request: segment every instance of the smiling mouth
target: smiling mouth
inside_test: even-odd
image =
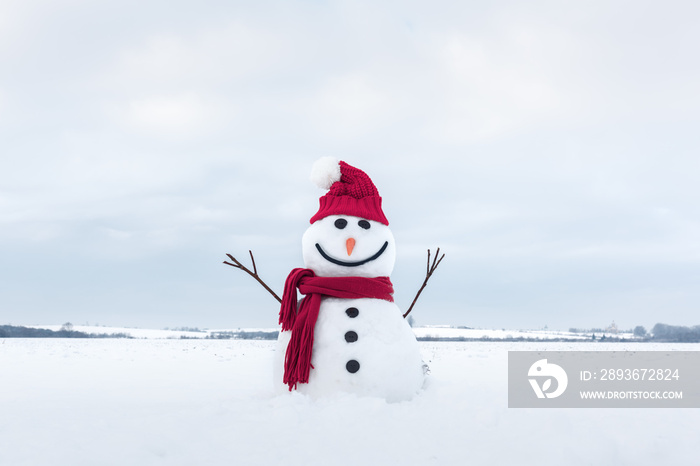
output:
[[[352,262],[348,261],[343,261],[334,258],[325,253],[319,243],[316,243],[315,245],[317,249],[324,259],[334,264],[349,267],[354,267],[359,266],[374,260],[381,256],[388,246],[388,241],[386,241],[379,251],[372,256],[366,259],[359,261]]]

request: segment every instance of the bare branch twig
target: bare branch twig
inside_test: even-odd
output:
[[[426,267],[426,275],[427,277],[430,273],[430,268],[429,270],[430,262],[430,255],[431,253],[429,249],[428,249],[427,253],[428,255]],[[438,251],[439,253],[439,249],[438,247]]]
[[[249,255],[250,253],[251,260],[253,267],[254,274],[258,275],[257,274],[257,271],[255,261],[251,250],[249,250]]]
[[[257,269],[255,263],[252,251],[248,250],[250,255],[253,267],[253,271],[252,271],[246,267],[239,261],[230,254],[226,254],[233,263],[225,261],[223,263],[236,268],[242,270],[247,273],[258,281],[277,301],[281,303],[281,300],[275,292],[261,279],[257,273]]]
[[[432,266],[430,260],[431,254],[428,248],[428,253],[426,269],[426,277],[423,283],[412,302],[408,310],[403,315],[404,318],[406,318],[412,310],[418,298],[423,290],[426,286],[430,278],[439,265],[442,260],[445,256],[444,252],[440,257],[440,248],[437,248],[436,254],[433,259]]]

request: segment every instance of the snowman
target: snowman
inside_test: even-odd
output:
[[[423,388],[427,367],[422,360],[417,340],[404,315],[393,301],[393,288],[390,278],[396,258],[395,241],[382,208],[382,200],[374,184],[366,173],[341,161],[325,156],[314,164],[311,179],[320,187],[329,191],[320,198],[320,206],[302,238],[302,254],[305,267],[292,270],[285,283],[279,321],[282,327],[278,341],[274,367],[274,384],[280,390],[295,390],[315,398],[342,392],[365,396],[376,396],[391,401],[409,400]],[[237,265],[231,264],[248,272],[274,294],[259,278],[234,259]],[[435,267],[434,263],[421,290]]]

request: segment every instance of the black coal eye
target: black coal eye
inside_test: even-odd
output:
[[[364,220],[360,220],[358,223],[358,225],[362,228],[366,230],[370,228],[371,224],[368,221]]]
[[[344,229],[347,225],[347,220],[340,218],[342,219],[337,219],[334,223],[335,227],[339,229]]]

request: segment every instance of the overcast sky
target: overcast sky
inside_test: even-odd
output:
[[[398,306],[406,310],[424,278],[426,249],[440,246],[447,256],[413,310],[417,324],[451,324],[490,328],[603,327],[615,320],[620,327],[700,324],[700,35],[698,2],[590,1],[585,2],[363,1],[61,1],[1,0],[0,5],[0,324],[91,324],[150,327],[193,326],[219,328],[277,325],[278,304],[250,277],[222,264],[227,251],[244,260],[252,248],[261,275],[279,294],[289,270],[301,266],[301,237],[323,193],[307,179],[314,160],[332,155],[368,172],[378,187],[397,243],[397,262],[393,278]]]

